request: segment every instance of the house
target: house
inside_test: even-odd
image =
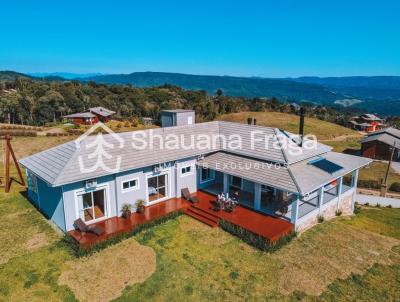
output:
[[[116,113],[115,112],[110,110],[103,107],[92,107],[94,108],[90,108],[83,112],[79,113],[72,114],[64,116],[64,118],[71,120],[73,124],[79,125],[77,124],[84,125],[92,125],[100,121],[104,123],[110,120],[112,116]]]
[[[195,123],[195,111],[193,110],[179,109],[175,109],[171,110],[162,110],[161,113],[161,123],[162,127],[168,127],[184,125],[190,125]]]
[[[395,148],[392,160],[396,161],[400,161],[400,130],[390,127],[385,129],[371,133],[364,137],[361,142],[361,152],[362,156],[374,159],[385,160],[389,160],[392,153],[392,149],[395,145]]]
[[[383,121],[384,123],[383,119],[380,118],[373,114],[363,114],[359,116],[352,117],[350,122],[349,123],[351,127],[353,129],[365,132],[374,132],[383,128],[384,126]]]
[[[280,227],[289,227],[301,231],[317,223],[320,214],[331,219],[339,209],[344,214],[353,214],[358,172],[360,168],[371,163],[370,159],[333,152],[331,147],[305,139],[300,146],[298,137],[277,128],[218,121],[195,124],[190,118],[185,118],[181,125],[133,132],[103,135],[109,145],[113,146],[101,163],[108,167],[120,166],[115,170],[106,170],[99,165],[98,159],[91,157],[92,151],[89,147],[95,142],[97,136],[87,136],[78,143],[72,141],[19,160],[26,169],[28,182],[28,195],[31,201],[64,232],[74,232],[74,221],[80,217],[87,223],[103,223],[104,227],[114,228],[125,223],[114,220],[121,215],[122,204],[128,203],[135,206],[137,200],[144,200],[146,208],[159,213],[155,206],[170,208],[181,202],[181,191],[184,187],[201,198],[201,206],[195,206],[188,214],[208,222],[215,217],[205,199],[222,192],[238,195],[241,207],[230,216],[237,220],[244,213],[243,224],[250,229],[256,227],[276,238]],[[171,144],[171,137],[180,138],[179,147],[171,150],[165,147],[162,141]],[[134,142],[144,144],[133,148],[132,136],[141,138]],[[228,220],[230,214],[223,213],[223,218]],[[178,116],[188,112],[174,111]],[[203,140],[208,137],[212,137],[212,143]],[[82,169],[82,162],[91,168]],[[264,224],[264,217],[270,225]],[[314,147],[308,148],[312,142]]]

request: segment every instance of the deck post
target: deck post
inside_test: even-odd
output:
[[[340,202],[342,189],[343,181],[343,177],[340,177],[339,180],[338,187],[337,202],[336,210],[338,211],[339,210],[339,206]]]
[[[291,223],[295,225],[296,225],[298,217],[299,203],[299,197],[300,199],[299,195],[298,198],[292,203],[291,208]]]
[[[256,210],[260,210],[261,208],[261,184],[255,183],[254,184],[254,192],[255,190],[254,199],[254,206]]]
[[[223,173],[223,189],[224,193],[227,193],[229,190],[229,175],[225,173]]]
[[[359,169],[358,169],[353,172],[352,182],[352,186],[354,189],[353,195],[352,198],[352,212],[354,212],[355,200],[355,199],[357,192],[357,186],[359,171]]]
[[[321,215],[322,205],[323,205],[324,193],[324,187],[321,187],[319,190],[318,207],[319,205],[319,215]]]

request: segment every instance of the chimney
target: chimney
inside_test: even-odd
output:
[[[300,121],[299,130],[300,142],[299,146],[302,147],[304,134],[304,125],[305,111],[304,107],[301,107],[300,110]]]

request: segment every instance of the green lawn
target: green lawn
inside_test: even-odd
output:
[[[77,260],[61,242],[61,237],[29,203],[14,184],[12,192],[7,195],[0,191],[0,257],[0,301],[77,301],[76,296],[89,283],[96,292],[105,286],[96,286],[96,280],[105,279],[119,281],[119,288],[106,296],[117,297],[115,301],[212,301],[216,300],[243,301],[295,301],[301,298],[305,301],[395,301],[400,299],[398,284],[400,277],[400,209],[363,208],[361,213],[352,218],[342,217],[321,224],[309,230],[277,252],[270,254],[258,251],[218,228],[212,229],[188,217],[183,216],[143,232],[130,239],[83,260]],[[124,258],[142,262],[151,261],[151,252],[147,257],[143,253],[143,247],[155,251],[156,263],[155,272],[141,283],[131,284],[128,277],[123,275],[126,271],[125,266],[136,262],[125,263]],[[66,272],[71,275],[92,266],[85,263],[92,262],[97,273],[77,274],[84,279],[81,284],[75,282],[75,288],[70,288],[58,279]],[[87,301],[99,301],[102,292],[96,294],[97,299]],[[137,265],[135,270],[144,269]]]
[[[369,166],[364,168],[360,170],[359,176],[359,180],[376,181],[381,182],[381,181],[385,176],[387,168],[388,163],[378,162],[374,162],[369,165]],[[400,184],[400,174],[396,173],[393,169],[391,169],[389,174],[388,181],[388,188],[390,188],[391,184],[395,182],[399,182]]]

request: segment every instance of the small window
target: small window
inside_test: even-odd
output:
[[[231,181],[231,186],[236,188],[241,189],[242,185],[242,179],[240,177],[232,176]]]
[[[182,167],[181,170],[181,175],[185,176],[191,174],[192,170],[192,167],[190,166],[185,166],[187,167]]]
[[[137,179],[133,179],[122,182],[122,191],[126,192],[127,191],[138,189],[138,179],[136,178]]]
[[[201,171],[201,181],[203,182],[213,179],[212,170],[211,170],[207,168],[202,168]]]
[[[194,117],[190,116],[188,118],[188,125],[192,125],[193,123],[193,118]]]

